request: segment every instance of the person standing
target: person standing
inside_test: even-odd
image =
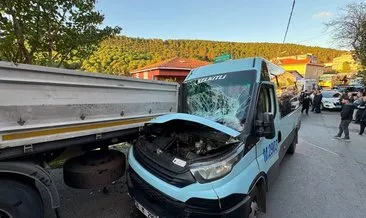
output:
[[[363,94],[362,92],[358,92],[357,95],[358,99],[354,102],[355,109],[354,116],[355,123],[358,124],[360,123],[360,119],[363,112],[365,108],[365,102],[363,98]]]
[[[359,98],[358,100],[357,96],[353,96],[353,101],[351,102],[354,106],[353,116],[352,117],[352,121],[356,121],[357,108],[359,105]]]
[[[307,90],[303,91],[302,91],[299,98],[300,103],[302,103],[305,96],[306,96],[306,92]]]
[[[347,95],[350,102],[353,103],[354,99],[353,94],[352,92],[348,92]]]
[[[307,116],[308,114],[309,109],[311,102],[311,100],[309,94],[306,94],[302,101],[302,109],[301,113],[303,113],[305,110]]]
[[[349,132],[349,128],[348,130],[349,125],[352,121],[352,119],[353,111],[354,107],[352,103],[350,103],[350,99],[348,97],[344,97],[342,100],[342,102],[344,105],[341,112],[341,121],[339,125],[339,131],[335,138],[341,138],[341,137],[344,131],[345,136],[344,139],[346,141],[350,141]]]
[[[321,109],[320,109],[322,102],[322,95],[320,90],[317,90],[316,95],[314,97],[314,101],[315,113],[321,113]]]
[[[359,106],[359,113],[361,113],[360,118],[360,130],[359,135],[362,135],[363,134],[366,127],[366,95],[364,96],[363,97],[363,106]],[[361,110],[362,112],[362,113],[360,112]]]
[[[310,111],[314,112],[315,109],[314,104],[314,98],[316,94],[316,92],[317,91],[313,90],[310,95],[311,102],[312,106],[312,110]]]

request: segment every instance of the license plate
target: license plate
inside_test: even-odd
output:
[[[135,200],[135,205],[146,217],[151,218],[158,218],[160,217],[153,214],[144,207],[139,203],[136,201]]]

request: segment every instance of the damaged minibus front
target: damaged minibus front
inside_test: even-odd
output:
[[[297,142],[297,133],[300,126],[299,112],[297,108],[292,108],[291,114],[283,115],[280,103],[276,95],[275,86],[270,80],[271,75],[282,71],[261,58],[247,58],[210,65],[192,70],[182,85],[179,104],[181,113],[174,113],[161,116],[147,123],[136,142],[129,151],[127,181],[130,194],[137,208],[147,217],[246,217],[259,211],[266,212],[266,192],[269,184],[278,168],[280,162],[286,152],[293,153]]]

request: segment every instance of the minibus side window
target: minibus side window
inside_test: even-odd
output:
[[[298,108],[300,105],[299,99],[297,93],[292,91],[286,91],[286,90],[279,96],[280,110],[281,114],[281,118],[286,116]]]
[[[274,114],[275,114],[275,110],[274,103],[275,99],[273,91],[273,87],[267,85],[263,85],[260,87],[258,99],[256,107],[256,111],[255,120],[257,121],[259,120],[263,120],[263,114],[267,112]],[[246,152],[247,152],[253,148],[257,142],[258,138],[255,133],[255,125],[253,125],[252,131],[253,131],[251,135],[248,137],[247,144]]]
[[[275,116],[276,116],[277,110],[277,108],[275,102],[276,99],[275,94],[274,87],[272,86],[267,88],[269,89],[268,90],[270,98],[270,105],[272,105],[271,108],[273,110],[269,111]]]
[[[257,105],[257,109],[256,120],[262,120],[263,114],[267,112],[272,113],[274,114],[273,99],[270,93],[270,91],[269,87],[265,86],[261,86],[258,100]]]
[[[270,81],[269,74],[267,66],[267,65],[263,60],[261,70],[261,81]]]

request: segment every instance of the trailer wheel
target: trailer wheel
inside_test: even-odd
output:
[[[44,218],[44,207],[42,199],[38,191],[30,185],[25,184],[14,180],[0,180],[0,218]]]
[[[74,157],[66,161],[63,166],[64,178],[64,182],[69,186],[75,188],[89,189],[90,188],[100,188],[106,185],[110,184],[120,178],[124,174],[126,166],[126,159],[125,155],[121,152],[114,150],[110,150],[102,151],[97,150],[93,151],[90,151],[80,156]]]

